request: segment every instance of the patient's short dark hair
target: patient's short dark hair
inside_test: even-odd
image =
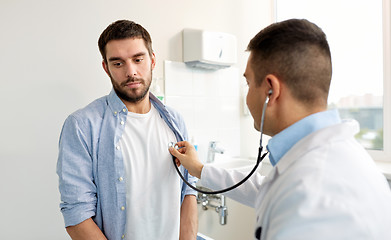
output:
[[[132,21],[126,20],[118,20],[107,27],[102,33],[99,38],[98,43],[99,49],[103,59],[107,64],[106,54],[106,50],[105,48],[108,42],[112,40],[118,40],[130,38],[139,38],[143,39],[146,47],[150,56],[152,56],[153,52],[152,47],[152,41],[150,36],[147,30],[140,25]]]

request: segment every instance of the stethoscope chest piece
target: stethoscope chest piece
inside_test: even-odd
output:
[[[180,148],[173,142],[169,142],[168,144],[168,148],[172,147],[177,150]]]

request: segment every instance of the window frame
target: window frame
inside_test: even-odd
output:
[[[386,162],[391,163],[391,81],[391,17],[391,4],[389,0],[383,0],[382,5],[383,37],[383,150],[368,150],[369,153],[375,161],[382,162]]]

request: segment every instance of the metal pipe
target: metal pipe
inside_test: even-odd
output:
[[[212,195],[202,194],[198,193],[197,198],[197,203],[201,203],[203,211],[204,210],[208,210],[208,207],[211,207],[215,209],[215,210],[219,215],[219,222],[222,226],[227,224],[227,220],[228,210],[226,204],[226,200],[224,195]],[[211,201],[219,201],[218,205],[212,203]]]

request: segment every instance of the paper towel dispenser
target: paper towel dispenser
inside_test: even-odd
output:
[[[183,59],[187,66],[209,69],[219,69],[229,67],[237,62],[237,42],[235,36],[227,33],[209,31],[193,29],[183,29]]]

